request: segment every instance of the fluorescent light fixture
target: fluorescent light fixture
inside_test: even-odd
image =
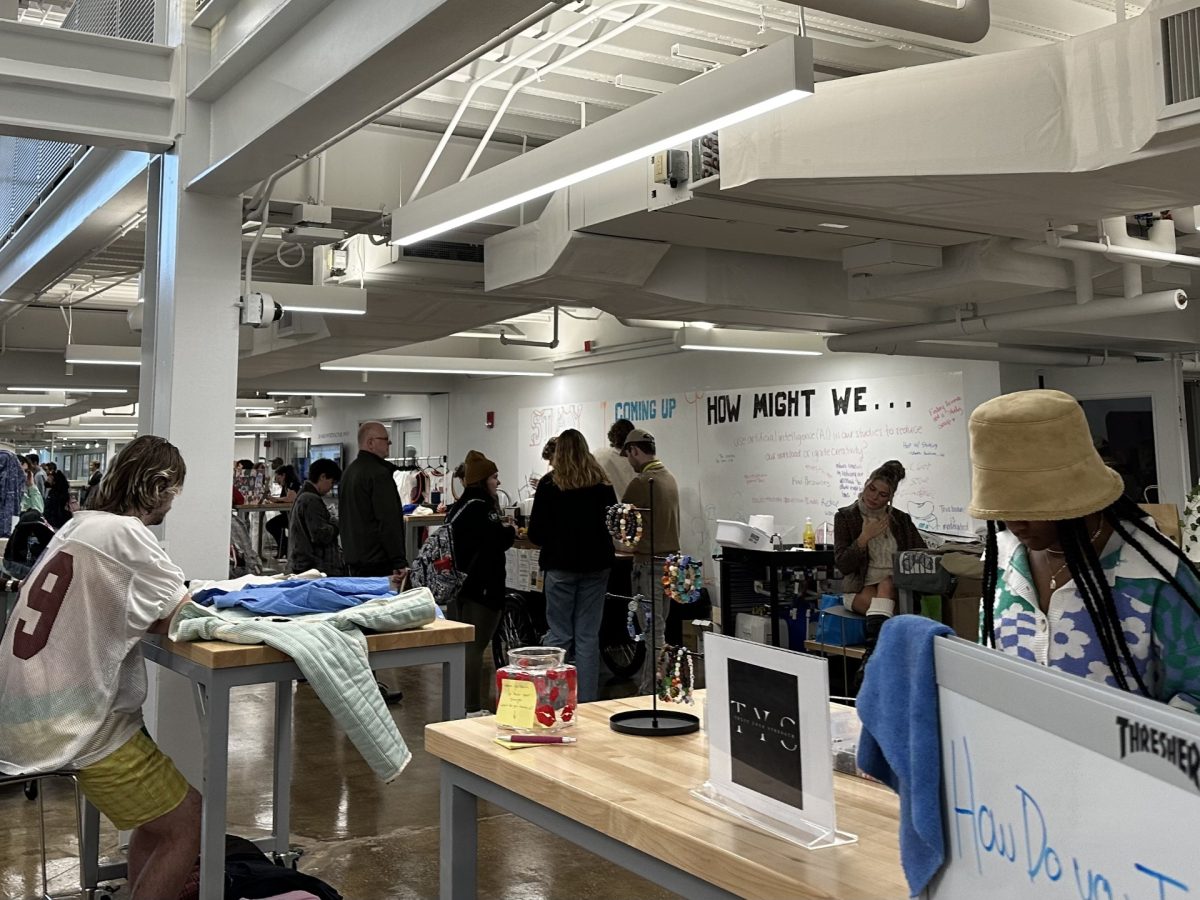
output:
[[[801,356],[822,356],[823,341],[816,333],[791,333],[787,332],[720,329],[705,330],[686,327],[676,330],[675,345],[682,350],[709,351]]]
[[[105,388],[48,387],[23,387],[11,386],[6,389],[11,392],[60,392],[76,394],[128,394],[128,389]]]
[[[689,327],[705,331],[710,331],[716,327],[714,323],[702,321],[695,321],[693,322],[688,322],[686,327]]]
[[[648,160],[657,151],[685,144],[696,137],[727,127],[810,96],[813,90],[812,45],[808,38],[786,37],[725,67],[719,68],[522,155],[510,159],[465,180],[422,197],[392,212],[392,244],[411,245],[640,160]]]
[[[270,396],[289,397],[287,396],[336,397],[359,398],[367,396],[361,392],[336,392],[314,391],[269,391],[266,393]]]
[[[293,313],[339,315],[366,315],[367,293],[364,289],[333,285],[317,286],[298,284],[254,282],[251,289],[268,295],[285,310]]]
[[[847,229],[851,226],[844,224],[823,222],[818,224],[818,227],[837,229]]]
[[[21,414],[0,414],[0,419],[18,419],[25,418],[25,416]]]
[[[473,375],[550,377],[555,374],[552,361],[408,356],[397,356],[385,354],[365,354],[320,364],[323,371],[345,371],[413,373],[436,375]]]
[[[65,357],[67,364],[84,365],[100,365],[141,366],[141,347],[100,345],[67,344]]]

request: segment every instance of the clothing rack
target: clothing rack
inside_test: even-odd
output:
[[[445,465],[449,462],[446,455],[429,456],[417,456],[397,457],[387,458],[387,461],[404,470],[413,470],[427,467],[430,463]]]

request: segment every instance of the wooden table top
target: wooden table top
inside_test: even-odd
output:
[[[408,515],[404,516],[406,524],[419,525],[431,525],[444,523],[446,516],[443,512],[425,515]]]
[[[215,669],[267,664],[289,661],[290,657],[278,650],[261,644],[250,645],[219,641],[177,642],[164,638],[161,645],[170,652],[206,667]],[[368,652],[468,643],[474,640],[474,625],[439,619],[423,627],[401,631],[367,634]]]
[[[429,753],[743,897],[761,900],[820,898],[827,900],[876,900],[908,898],[898,850],[898,798],[887,787],[856,777],[834,772],[838,827],[860,836],[857,844],[811,851],[758,829],[692,796],[689,792],[707,779],[708,745],[704,733],[664,738],[649,738],[613,733],[607,720],[613,712],[650,707],[649,696],[582,704],[573,733],[578,744],[511,751],[494,744],[496,729],[492,716],[426,725],[426,749]]]
[[[239,511],[262,511],[266,512],[273,511],[285,511],[289,510],[294,506],[294,502],[276,502],[278,503],[240,504],[234,504],[233,509]]]

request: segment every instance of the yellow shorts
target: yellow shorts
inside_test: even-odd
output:
[[[85,796],[120,830],[130,830],[146,824],[177,808],[188,793],[189,785],[173,763],[144,732],[139,731],[128,741],[110,755],[78,771],[78,781]]]

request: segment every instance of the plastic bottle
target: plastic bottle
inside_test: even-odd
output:
[[[816,536],[811,517],[806,517],[803,533],[803,546],[807,549],[814,550],[816,546]]]

